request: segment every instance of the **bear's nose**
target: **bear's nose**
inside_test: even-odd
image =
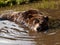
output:
[[[37,31],[39,32],[43,29],[41,27],[37,27]]]

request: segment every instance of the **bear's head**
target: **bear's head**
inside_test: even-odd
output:
[[[30,27],[31,29],[39,32],[40,31],[44,31],[48,29],[48,20],[49,20],[48,16],[43,15],[42,13],[37,10],[30,10],[26,11],[22,14],[24,18],[27,22],[27,23]]]

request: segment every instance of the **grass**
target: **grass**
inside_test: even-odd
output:
[[[32,8],[35,9],[42,9],[40,8],[45,9],[59,9],[60,7],[60,0],[58,1],[41,1],[33,3],[31,3],[20,5],[8,6],[4,7],[0,7],[0,11],[1,9],[4,10],[4,9],[7,10],[11,9],[16,10],[27,10]]]

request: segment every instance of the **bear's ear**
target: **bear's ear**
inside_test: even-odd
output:
[[[48,16],[44,16],[44,18],[47,22],[49,19],[49,17]]]

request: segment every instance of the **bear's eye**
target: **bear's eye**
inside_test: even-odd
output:
[[[38,19],[34,19],[33,23],[35,24],[40,22],[39,21]]]

